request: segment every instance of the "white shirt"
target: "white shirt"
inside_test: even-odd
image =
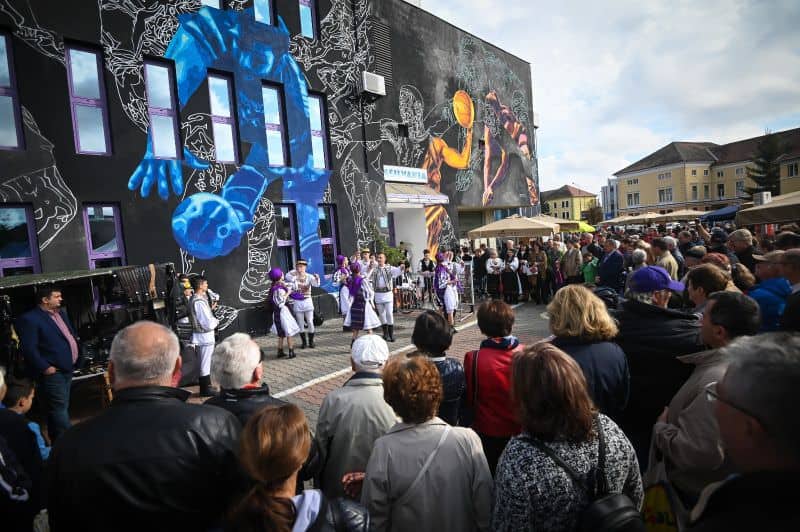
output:
[[[214,329],[219,325],[218,319],[214,317],[207,299],[204,297],[199,296],[194,298],[193,305],[194,314],[198,325],[209,332],[193,332],[192,342],[198,345],[213,345],[215,341]]]

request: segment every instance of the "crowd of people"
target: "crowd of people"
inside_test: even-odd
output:
[[[747,230],[698,232],[579,235],[519,249],[508,243],[499,269],[495,250],[477,250],[473,262],[488,254],[486,274],[474,267],[475,280],[494,296],[477,307],[477,326],[485,338],[462,358],[450,355],[454,331],[449,313],[425,310],[415,319],[412,354],[390,356],[388,344],[394,334],[377,297],[399,273],[377,256],[374,264],[340,258],[339,284],[348,295],[344,324],[355,329],[350,355],[352,376],[323,400],[316,427],[311,428],[301,408],[274,397],[263,380],[269,365],[257,343],[246,334],[235,333],[214,346],[201,370],[220,390],[203,404],[186,403],[190,393],[178,387],[182,364],[179,341],[172,329],[140,320],[120,331],[112,342],[108,372],[114,398],[111,407],[71,428],[56,410],[48,421],[52,447],[26,416],[37,391],[56,398],[63,383],[41,385],[43,375],[73,354],[68,339],[57,354],[41,351],[30,362],[40,381],[12,376],[0,381],[0,501],[2,529],[105,530],[175,529],[248,531],[639,530],[672,518],[689,530],[800,530],[800,522],[791,505],[795,475],[800,471],[800,423],[793,407],[800,398],[800,294],[800,237],[791,231],[757,242]],[[287,310],[285,301],[316,281],[298,267],[290,278],[275,270],[271,295],[277,331],[292,351],[291,330],[309,331],[304,309]],[[516,317],[511,305],[526,290],[531,299],[547,303],[551,336],[526,346],[513,334]],[[28,320],[51,335],[62,330],[52,290]],[[669,492],[669,515],[655,514],[648,495],[654,487]],[[362,303],[369,303],[385,334],[357,334],[366,319]],[[433,278],[453,282],[453,263],[441,254]],[[522,267],[537,268],[535,284],[517,274]],[[539,278],[538,257],[543,257],[545,274]]]

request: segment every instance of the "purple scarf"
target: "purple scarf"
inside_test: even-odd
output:
[[[359,275],[361,268],[359,262],[354,262],[350,268],[352,274],[347,282],[347,286],[351,296],[355,297],[355,296],[359,291],[361,287],[363,281],[363,277]]]

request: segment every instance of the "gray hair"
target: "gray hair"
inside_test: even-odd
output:
[[[217,345],[212,356],[211,369],[212,378],[222,389],[240,389],[252,381],[254,371],[261,362],[261,353],[259,347],[247,333],[236,333],[224,339]]]
[[[115,377],[121,381],[145,384],[164,380],[171,376],[180,353],[180,347],[178,339],[174,332],[163,325],[150,321],[143,320],[134,323],[119,331],[112,341],[110,352],[110,359],[113,363]],[[143,331],[139,329],[152,329],[149,331]]]
[[[666,243],[668,247],[668,249],[676,248],[678,243],[676,239],[674,237],[670,236],[664,236],[663,239]]]
[[[619,248],[620,244],[621,243],[617,240],[612,238],[609,238],[605,240],[605,244],[611,245],[615,250]]]
[[[645,250],[637,248],[632,251],[631,255],[631,259],[634,264],[645,264],[647,258],[647,254]]]
[[[728,237],[728,239],[734,241],[746,242],[748,245],[752,245],[753,241],[753,237],[751,232],[745,228],[734,230]]]
[[[636,292],[631,289],[630,288],[626,294],[626,298],[638,301],[644,303],[652,305],[655,292]]]
[[[797,415],[796,406],[800,400],[800,389],[797,385],[800,380],[800,335],[784,332],[741,337],[722,349],[722,353],[731,361],[725,377],[726,390],[734,404],[740,405],[755,415],[779,447],[800,459],[797,455],[800,444],[800,419]]]

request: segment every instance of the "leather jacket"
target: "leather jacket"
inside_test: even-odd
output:
[[[368,532],[370,529],[370,520],[368,511],[360,504],[354,501],[343,498],[328,499],[323,496],[323,505],[325,509],[321,511],[314,523],[307,530],[307,532]]]
[[[235,455],[241,425],[233,414],[220,408],[184,403],[191,394],[181,389],[159,386],[144,386],[116,391],[112,406],[93,418],[71,427],[58,440],[51,454],[47,472],[49,518],[52,530],[104,531],[109,530],[207,530],[219,522],[242,480]]]

